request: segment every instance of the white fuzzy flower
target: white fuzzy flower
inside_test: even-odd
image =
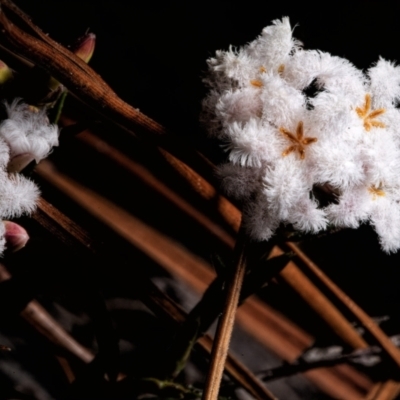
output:
[[[57,127],[50,125],[45,112],[32,109],[27,105],[16,100],[10,105],[6,105],[8,118],[0,123],[0,256],[4,250],[7,241],[6,230],[1,220],[17,217],[30,213],[35,210],[37,200],[39,196],[39,191],[35,183],[18,173],[29,163],[34,160],[38,162],[50,152],[53,146],[58,145],[58,131]],[[18,240],[27,240],[18,236],[17,244],[21,244]],[[13,238],[13,246],[16,240]]]
[[[10,164],[8,169],[13,172],[17,172],[21,170],[30,162],[34,160],[38,163],[42,159],[46,157],[53,147],[58,145],[58,127],[49,124],[45,111],[36,110],[31,108],[26,104],[22,103],[15,99],[11,105],[6,104],[8,118],[0,124],[0,136],[7,144],[10,150]]]
[[[300,231],[313,233],[326,229],[328,225],[357,228],[361,222],[370,222],[378,234],[382,248],[388,252],[400,249],[400,113],[396,106],[400,99],[400,68],[382,58],[364,74],[345,59],[315,50],[303,50],[293,37],[288,18],[283,18],[264,29],[256,40],[237,50],[218,51],[216,57],[208,61],[210,73],[205,81],[210,87],[210,94],[204,101],[205,116],[211,133],[222,139],[232,165],[224,165],[220,171],[224,187],[230,195],[243,202],[244,225],[252,238],[259,240],[269,239],[280,224],[288,224]],[[317,188],[326,192],[332,202],[323,206],[318,203]]]

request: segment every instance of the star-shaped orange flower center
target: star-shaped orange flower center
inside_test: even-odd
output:
[[[377,197],[384,197],[386,194],[384,190],[382,189],[382,185],[377,186],[373,185],[367,189],[372,195],[374,201]]]
[[[317,141],[317,138],[308,137],[304,137],[304,130],[303,123],[304,122],[300,121],[297,126],[295,135],[284,128],[279,128],[280,132],[292,143],[282,154],[284,157],[288,155],[293,152],[298,152],[300,156],[300,160],[305,158],[305,146],[306,146]]]
[[[373,127],[385,128],[385,124],[380,121],[377,121],[376,118],[386,112],[385,108],[380,108],[375,110],[371,110],[371,95],[366,93],[365,99],[365,103],[363,107],[356,107],[356,111],[358,115],[364,122],[364,127],[368,132]]]

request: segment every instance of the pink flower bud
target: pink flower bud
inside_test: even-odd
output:
[[[92,33],[89,33],[79,38],[75,46],[72,47],[72,51],[80,58],[85,62],[88,63],[90,60],[93,54],[95,47],[96,39],[96,35]]]
[[[4,235],[6,242],[6,246],[9,251],[14,252],[19,250],[24,247],[29,239],[29,236],[25,229],[19,225],[13,222],[9,221],[3,221],[5,228],[5,235]]]

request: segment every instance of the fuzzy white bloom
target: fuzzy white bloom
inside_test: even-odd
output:
[[[215,58],[208,59],[209,74],[205,80],[211,91],[204,101],[204,118],[211,134],[220,138],[224,143],[230,163],[219,168],[223,186],[228,194],[243,202],[244,223],[250,236],[257,240],[269,239],[280,224],[288,224],[298,231],[315,233],[333,226],[357,228],[362,222],[370,222],[378,234],[382,248],[388,253],[400,249],[400,111],[395,107],[400,100],[400,68],[382,58],[364,74],[346,60],[317,50],[303,50],[297,40],[293,39],[288,17],[267,26],[256,40],[237,50],[218,51]],[[319,201],[319,193],[326,194],[331,201],[323,205]]]
[[[18,173],[29,163],[34,160],[38,162],[50,152],[53,146],[58,145],[58,128],[49,124],[45,111],[38,111],[17,100],[10,105],[6,104],[8,118],[0,123],[0,247],[0,256],[6,247],[5,232],[1,220],[12,218],[31,213],[36,207],[39,191],[35,183]]]
[[[49,124],[48,119],[44,110],[37,110],[21,102],[17,99],[10,104],[6,104],[8,118],[0,124],[0,137],[8,144],[10,151],[10,164],[14,166],[18,165],[18,169],[13,171],[17,172],[22,169],[30,162],[34,160],[38,163],[42,159],[46,157],[53,147],[58,145],[58,128],[54,125]],[[21,160],[24,160],[25,165],[21,165]]]

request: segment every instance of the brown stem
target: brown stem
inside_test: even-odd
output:
[[[222,242],[230,247],[234,247],[234,238],[230,235],[217,224],[196,208],[189,202],[185,200],[177,194],[161,181],[154,176],[150,171],[111,146],[88,130],[85,130],[76,138],[94,149],[115,162],[115,163],[131,173],[144,182],[151,188],[159,193],[166,199],[175,205],[201,225],[205,227],[217,238]]]
[[[369,347],[367,342],[361,337],[354,327],[317,287],[307,277],[300,269],[296,267],[294,263],[290,261],[281,272],[280,275],[284,280],[290,286],[309,304],[311,308],[315,310],[327,324],[331,326],[335,333],[351,346],[356,349]],[[284,253],[280,250],[275,249],[275,254]]]
[[[10,45],[16,51],[44,69],[76,95],[92,107],[103,110],[102,114],[121,124],[134,128],[146,129],[158,135],[165,133],[165,129],[159,124],[149,118],[119,98],[105,82],[86,64],[70,51],[64,48],[60,50],[61,46],[55,45],[53,41],[39,39],[25,32],[11,22],[6,16],[3,8],[11,3],[7,0],[1,0],[2,7],[0,14],[1,35],[4,41]]]
[[[203,400],[217,400],[220,387],[226,359],[228,352],[238,305],[242,286],[247,267],[246,253],[247,245],[247,240],[242,229],[240,230],[235,248],[236,259],[235,268],[228,276],[226,284],[226,298],[224,307],[217,328],[214,340],[211,356],[211,360],[203,394]]]
[[[314,274],[347,308],[359,321],[365,328],[376,340],[384,350],[399,367],[400,365],[400,351],[393,343],[390,339],[382,330],[364,311],[361,307],[360,307],[348,296],[314,263],[293,243],[286,243],[300,258],[304,263]]]
[[[65,349],[87,364],[92,361],[94,357],[93,353],[79,343],[68,333],[64,329],[35,299],[34,301],[29,302],[25,309],[21,312],[21,317],[25,319],[30,324],[40,333],[44,336],[51,342]],[[0,282],[11,278],[11,275],[4,266],[0,264]]]
[[[150,310],[160,317],[164,317],[168,322],[172,319],[177,322],[183,323],[187,317],[184,311],[162,292],[150,281],[145,284],[140,285],[143,293],[142,300]],[[272,400],[277,400],[262,383],[254,375],[250,370],[234,357],[228,353],[226,364],[226,372],[253,396],[257,399]],[[209,356],[212,350],[213,341],[210,336],[206,335],[198,339],[198,344],[204,353]]]
[[[400,383],[392,380],[389,380],[385,382],[378,385],[373,392],[370,393],[366,399],[367,400],[395,400],[400,392]]]

